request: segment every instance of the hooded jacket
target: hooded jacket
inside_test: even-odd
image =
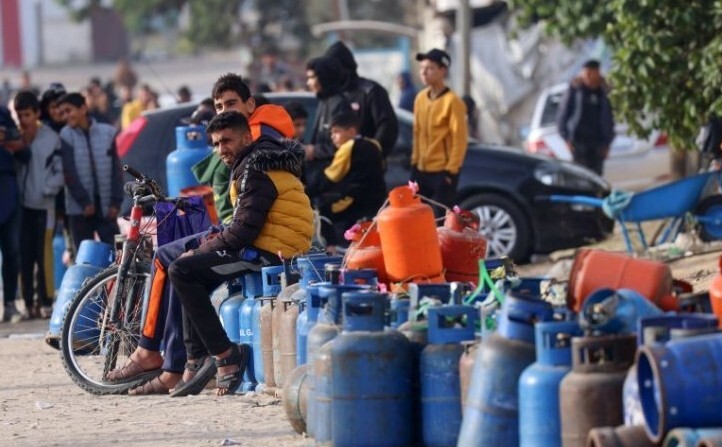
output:
[[[49,210],[55,206],[55,197],[64,185],[60,138],[48,125],[40,124],[36,135],[29,148],[30,158],[27,163],[19,165],[17,173],[21,202],[24,207],[36,210]]]
[[[362,136],[377,140],[381,145],[384,157],[388,156],[394,148],[398,134],[398,121],[386,89],[374,81],[358,76],[357,71],[357,64],[349,48],[343,42],[339,41],[330,46],[324,55],[339,62],[346,73],[346,77],[342,90],[344,95],[350,103],[351,108],[359,114],[361,124],[359,132]]]
[[[247,247],[253,247],[264,252],[289,258],[304,252],[310,249],[313,230],[313,211],[300,178],[304,155],[303,149],[293,140],[278,140],[264,136],[245,149],[236,160],[232,168],[232,195],[237,195],[231,223],[216,237],[203,243],[195,252],[200,253],[226,250],[237,251]]]
[[[328,57],[320,57],[310,60],[307,66],[309,70],[313,70],[322,89],[317,95],[319,103],[312,129],[311,142],[314,146],[314,160],[322,164],[324,168],[330,163],[335,151],[335,147],[330,136],[330,125],[332,117],[338,114],[352,111],[350,103],[342,93],[342,89],[344,81],[343,70],[337,61]]]
[[[220,158],[214,151],[192,167],[192,171],[199,183],[211,185],[213,189],[215,206],[219,219],[222,223],[228,223],[232,220],[233,210],[232,200],[230,192],[230,176],[231,170]],[[248,119],[253,139],[257,140],[263,135],[277,139],[292,138],[294,134],[293,120],[283,107],[277,105],[269,104],[257,107]]]
[[[608,98],[609,87],[604,78],[598,90],[599,98],[598,123],[583,122],[588,119],[584,113],[584,97],[586,88],[580,78],[575,78],[570,83],[569,88],[562,100],[557,119],[558,131],[564,140],[580,143],[593,144],[608,148],[614,139],[614,120],[611,105]],[[597,136],[596,141],[587,141],[586,135],[580,135],[579,129],[583,127],[587,129],[596,128],[594,132]]]

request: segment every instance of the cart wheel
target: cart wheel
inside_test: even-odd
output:
[[[700,239],[705,242],[707,242],[722,239],[722,195],[716,195],[705,198],[700,202],[695,210],[695,216],[716,220],[713,222],[700,222],[698,226]]]

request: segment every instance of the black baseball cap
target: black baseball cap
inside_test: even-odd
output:
[[[429,60],[448,68],[450,65],[451,61],[450,57],[448,53],[442,50],[434,48],[430,50],[426,53],[417,53],[416,58],[417,61]]]

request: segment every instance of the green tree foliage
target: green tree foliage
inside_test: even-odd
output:
[[[673,145],[679,148],[691,148],[695,135],[711,113],[722,114],[722,0],[697,0],[692,2],[673,0],[559,0],[552,2],[545,0],[512,0],[512,6],[527,24],[537,21],[542,22],[547,32],[569,43],[581,38],[602,37],[611,48],[613,66],[609,77],[613,86],[612,99],[617,119],[627,122],[635,133],[645,136],[652,127],[666,130]]]

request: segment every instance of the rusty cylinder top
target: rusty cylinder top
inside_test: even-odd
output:
[[[636,352],[636,335],[632,334],[619,335],[589,336],[572,338],[572,371],[583,373],[601,373],[625,371],[633,364]]]

